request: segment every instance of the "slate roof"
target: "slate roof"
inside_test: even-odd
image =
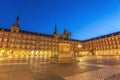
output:
[[[84,42],[94,40],[103,38],[113,36],[120,34],[120,31],[116,32],[104,35],[92,38],[85,40],[83,40]]]
[[[70,39],[71,41],[82,42],[82,40]]]
[[[18,32],[23,33],[34,35],[42,36],[53,37],[53,35],[44,34],[40,33],[31,32],[29,31],[21,30]],[[1,31],[4,29],[4,31],[9,32],[12,30],[4,28],[0,28],[0,32]]]
[[[45,34],[32,32],[23,30],[20,30],[20,33],[24,33],[29,34],[41,36],[53,37],[53,35]]]
[[[0,28],[0,31],[4,30],[4,31],[8,32],[12,31],[10,29],[2,28]]]
[[[70,39],[72,41],[82,42],[86,42],[89,41],[103,38],[113,36],[120,34],[120,31],[119,31],[117,32],[116,32],[104,35],[92,38],[86,40],[82,40]],[[49,37],[53,37],[53,35],[45,34],[32,32],[23,30],[20,30],[20,33],[24,33],[33,35],[44,36]],[[0,28],[0,32],[1,31],[4,29],[4,31],[9,32],[12,30],[4,28]]]

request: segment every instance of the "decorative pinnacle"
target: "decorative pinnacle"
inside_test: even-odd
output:
[[[57,32],[57,28],[55,24],[55,29],[54,34],[58,33]]]

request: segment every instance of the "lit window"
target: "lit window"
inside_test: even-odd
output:
[[[3,34],[6,36],[8,36],[8,34]]]
[[[5,37],[4,42],[7,42],[7,39]]]
[[[2,41],[2,38],[0,38],[0,41]]]
[[[0,36],[3,36],[2,32],[1,34],[0,32]]]
[[[5,47],[8,45],[4,44],[1,46]]]

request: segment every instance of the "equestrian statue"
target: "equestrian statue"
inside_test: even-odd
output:
[[[69,40],[71,35],[71,32],[67,31],[65,28],[64,31],[62,34],[60,34],[59,38],[65,40]]]

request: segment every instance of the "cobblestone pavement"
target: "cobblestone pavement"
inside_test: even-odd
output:
[[[45,59],[38,57],[33,57],[29,58],[0,58],[0,80],[120,80],[120,57],[81,57],[76,59],[80,61],[79,62],[71,63],[62,63],[54,64],[56,63],[51,63],[51,59]]]

